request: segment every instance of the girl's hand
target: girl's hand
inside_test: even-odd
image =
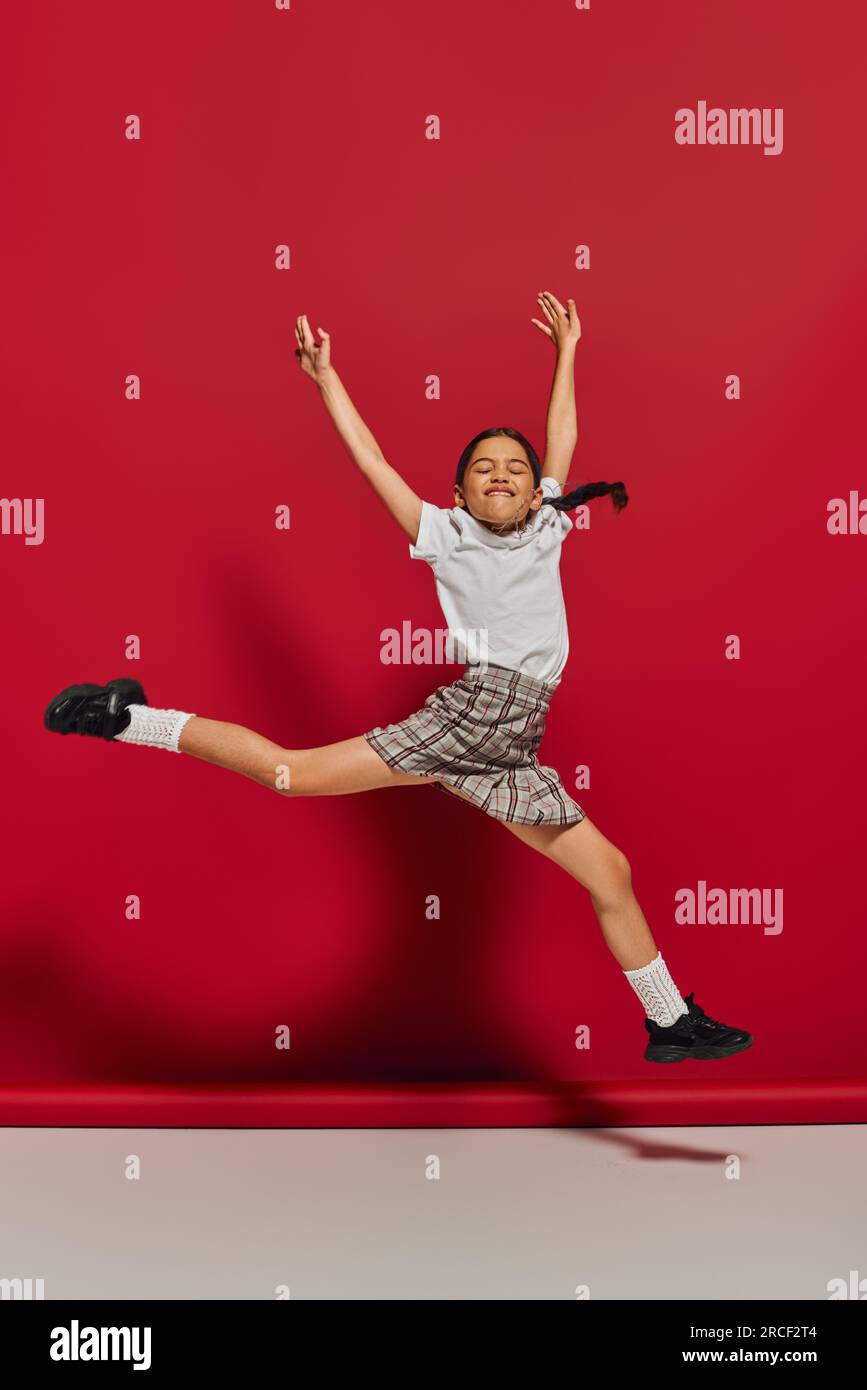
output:
[[[581,335],[581,328],[574,300],[568,298],[566,310],[550,292],[540,292],[537,299],[547,319],[547,325],[536,319],[531,320],[539,329],[555,342],[558,352],[567,343],[577,344]]]
[[[323,341],[318,345],[314,340],[306,315],[301,314],[296,320],[295,334],[298,345],[294,352],[303,371],[315,380],[319,380],[323,376],[330,364],[330,335],[321,328],[317,329]]]

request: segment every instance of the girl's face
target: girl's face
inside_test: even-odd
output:
[[[519,443],[506,435],[483,439],[475,448],[465,470],[461,485],[455,485],[455,506],[466,508],[474,518],[495,532],[508,531],[522,525],[529,512],[538,510],[543,500],[542,488],[534,485],[533,471],[525,451]]]

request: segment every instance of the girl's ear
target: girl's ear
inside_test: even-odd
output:
[[[544,499],[544,492],[540,485],[535,490],[529,506],[529,510],[538,510]]]
[[[455,505],[459,507],[465,507],[466,503],[460,488],[457,484],[454,487],[454,497]]]

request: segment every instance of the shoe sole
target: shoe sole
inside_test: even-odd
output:
[[[645,1052],[644,1056],[646,1060],[663,1063],[676,1063],[691,1059],[698,1060],[718,1060],[746,1050],[754,1044],[751,1036],[748,1041],[732,1045],[726,1048],[712,1048],[708,1046],[700,1047],[693,1050],[686,1050],[669,1045],[651,1046]]]

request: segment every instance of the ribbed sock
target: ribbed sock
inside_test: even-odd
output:
[[[119,741],[152,746],[178,752],[182,751],[178,748],[179,737],[184,725],[194,715],[171,709],[158,709],[138,704],[131,704],[127,707],[130,714],[130,722],[125,729],[114,736],[114,741]]]
[[[656,958],[648,964],[638,969],[623,972],[643,1004],[647,1017],[663,1027],[671,1026],[681,1016],[688,1013],[688,1007],[674,984],[662,956],[659,952]]]

